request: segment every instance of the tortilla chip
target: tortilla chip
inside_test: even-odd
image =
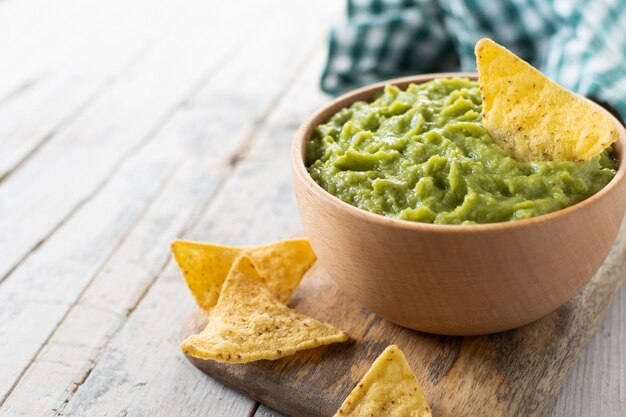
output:
[[[376,359],[367,373],[348,396],[334,417],[432,417],[431,411],[420,386],[403,353],[397,345],[391,345]]]
[[[476,45],[475,51],[483,100],[483,125],[494,140],[520,161],[554,160],[587,161],[618,139],[618,133],[614,121],[595,104],[567,90],[550,80],[530,65],[516,56],[505,48],[488,39],[481,39]]]
[[[298,313],[281,303],[259,274],[250,258],[243,256],[236,260],[224,284],[222,292],[217,303],[210,313],[207,326],[201,333],[188,337],[181,345],[183,352],[198,358],[230,363],[242,363],[265,359],[273,360],[294,354],[299,351],[348,340],[348,335],[335,327]]]
[[[205,243],[177,240],[172,243],[171,248],[176,261],[182,271],[187,284],[199,307],[204,311],[208,313],[217,302],[224,282],[235,259],[242,255],[248,256],[253,262],[268,285],[274,292],[280,302],[287,303],[306,272],[316,262],[316,257],[307,239],[291,239],[262,246],[243,248],[221,246]]]

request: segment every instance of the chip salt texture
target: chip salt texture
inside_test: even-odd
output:
[[[173,255],[183,274],[189,288],[199,307],[208,314],[218,300],[222,287],[234,261],[241,255],[246,255],[251,259],[261,275],[280,301],[284,303],[288,302],[304,275],[317,259],[307,239],[290,239],[262,246],[241,248],[217,245],[206,243],[178,240],[174,241],[171,246]]]
[[[397,345],[391,345],[385,349],[381,355],[376,359],[367,373],[348,396],[334,417],[432,417],[430,408],[420,386],[403,353]]]
[[[348,335],[332,325],[320,322],[310,317],[298,313],[280,302],[258,272],[250,258],[241,255],[235,262],[225,282],[217,304],[210,312],[206,328],[198,334],[190,336],[182,342],[181,347],[184,353],[203,359],[229,363],[242,363],[265,359],[272,360],[295,354],[299,351],[348,340]]]
[[[547,78],[536,69],[503,47],[488,39],[480,39],[475,48],[480,83],[483,99],[482,123],[492,138],[519,161],[587,161],[617,140],[618,134],[614,120],[593,103],[569,91]]]

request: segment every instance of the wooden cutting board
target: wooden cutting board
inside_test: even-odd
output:
[[[539,321],[515,330],[487,336],[473,337],[450,337],[425,334],[394,325],[378,317],[343,294],[319,265],[315,265],[306,276],[290,304],[297,311],[331,323],[348,332],[354,340],[348,343],[309,350],[277,361],[263,361],[238,365],[221,364],[187,357],[195,366],[217,380],[288,416],[297,417],[331,417],[377,356],[390,344],[398,344],[404,351],[422,386],[436,417],[538,417],[558,390],[605,314],[614,296],[624,280],[625,243],[620,232],[618,240],[602,268],[580,294],[560,309]],[[186,321],[181,332],[182,339],[203,329],[207,319],[197,310]]]

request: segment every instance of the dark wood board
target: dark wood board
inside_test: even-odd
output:
[[[557,392],[604,316],[625,275],[623,242],[620,234],[613,250],[600,270],[580,294],[558,310],[538,321],[515,330],[486,336],[470,337],[435,336],[406,329],[381,319],[343,294],[319,265],[314,266],[306,276],[290,304],[296,310],[340,327],[352,336],[352,342],[300,352],[294,356],[275,361],[262,361],[240,365],[221,364],[187,357],[195,366],[215,379],[287,415],[294,417],[331,417],[377,356],[390,344],[398,344],[403,350],[422,385],[436,417],[512,417],[541,416],[544,409]],[[186,321],[181,332],[182,337],[198,332],[205,326],[206,318],[197,310]]]

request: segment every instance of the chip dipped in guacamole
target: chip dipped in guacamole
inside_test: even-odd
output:
[[[609,147],[586,162],[562,161],[518,161],[492,140],[481,123],[482,99],[478,83],[464,78],[435,79],[422,85],[410,85],[405,91],[390,85],[370,103],[358,102],[332,116],[328,122],[317,127],[307,149],[307,169],[314,180],[329,193],[354,206],[375,213],[403,220],[441,224],[482,224],[525,219],[560,210],[586,199],[601,190],[616,174],[617,164]]]

